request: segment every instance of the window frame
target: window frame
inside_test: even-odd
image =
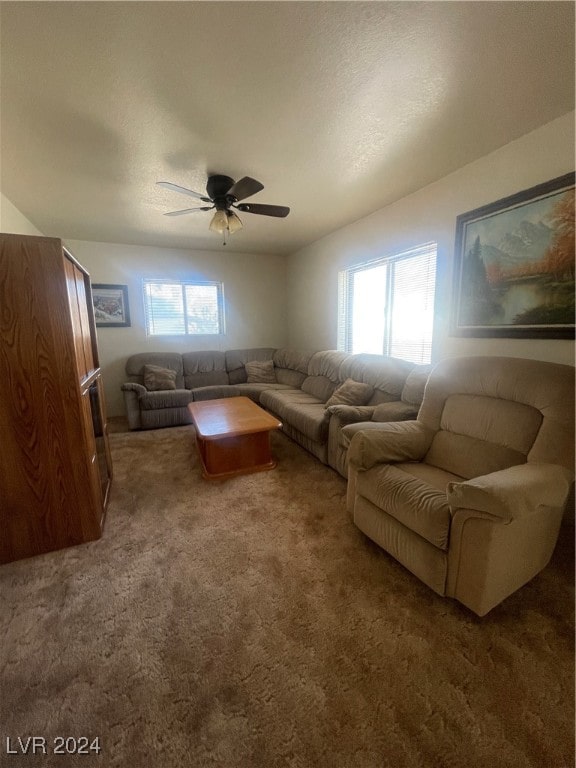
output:
[[[432,301],[434,307],[437,293],[438,263],[438,244],[434,240],[398,253],[386,255],[350,266],[339,271],[338,276],[338,314],[337,349],[352,354],[353,342],[354,282],[354,275],[369,270],[385,265],[387,269],[386,277],[385,298],[383,309],[384,317],[384,333],[382,355],[389,355],[394,342],[393,337],[394,330],[392,320],[394,300],[394,282],[396,265],[401,262],[420,257],[427,256],[434,259],[434,281],[432,291]],[[430,362],[433,358],[433,343],[435,314],[433,310],[433,321],[431,331],[430,354]]]
[[[162,278],[142,278],[142,293],[144,308],[146,335],[152,337],[172,337],[225,336],[224,288],[223,281],[215,281],[189,280]],[[156,333],[151,331],[151,323],[149,303],[146,287],[150,285],[175,286],[180,287],[182,295],[183,322],[184,332]],[[198,333],[189,331],[188,304],[186,293],[186,286],[216,286],[216,296],[218,316],[218,331],[214,333],[206,332]]]

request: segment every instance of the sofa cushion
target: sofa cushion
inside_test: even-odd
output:
[[[229,378],[226,369],[225,354],[223,351],[213,350],[211,351],[199,351],[184,353],[182,356],[184,379],[184,386],[189,389],[214,385],[229,384]]]
[[[273,360],[260,361],[250,361],[245,363],[245,368],[247,376],[247,383],[276,383],[276,378]]]
[[[145,352],[134,354],[127,359],[125,368],[128,378],[128,382],[144,384],[143,375],[145,365],[155,365],[176,371],[176,388],[181,389],[185,387],[183,373],[182,355],[179,353],[163,353]]]
[[[307,375],[288,368],[281,368],[275,367],[275,373],[277,382],[293,389],[300,388]]]
[[[392,394],[384,390],[378,388],[373,389],[373,394],[367,405],[376,406],[387,403],[392,402],[398,401],[398,396]]]
[[[340,372],[341,380],[348,378],[372,385],[375,391],[373,400],[371,404],[399,399],[407,378],[415,366],[411,363],[396,358],[373,354],[363,353],[355,355],[350,355],[342,364]],[[378,393],[385,393],[383,397]]]
[[[430,373],[434,365],[416,365],[408,375],[401,394],[401,400],[412,405],[420,406],[424,396],[424,390]]]
[[[275,351],[273,357],[274,363],[276,368],[285,369],[296,371],[306,376],[308,372],[309,361],[316,352],[309,350],[298,350],[287,348],[280,348]]]
[[[368,384],[355,381],[349,378],[337,388],[326,403],[326,407],[337,405],[355,405],[360,406],[365,405],[373,394],[373,387]]]
[[[176,371],[156,365],[148,364],[144,366],[143,375],[144,385],[149,392],[163,390],[176,390]]]
[[[443,470],[416,463],[379,465],[358,475],[357,484],[357,493],[395,519],[410,530],[416,533],[439,549],[446,551],[448,547],[451,518],[451,514],[445,491],[448,482],[460,482],[453,479],[457,476]],[[386,497],[386,506],[382,504]]]
[[[263,391],[261,397],[261,403],[268,409],[277,415],[281,418],[285,408],[289,407],[307,404],[323,404],[319,399],[314,396],[299,389],[275,389],[271,388]]]
[[[326,441],[328,436],[329,414],[326,412],[322,403],[311,403],[287,408],[285,420],[289,422],[292,428],[296,430],[314,442],[321,443]]]
[[[336,388],[344,379],[340,378],[340,369],[342,364],[349,356],[347,353],[331,350],[315,352],[310,359],[308,370],[308,375],[301,385],[302,390],[316,397],[321,401],[326,403],[332,395]]]
[[[230,384],[238,384],[247,382],[247,374],[245,368],[246,363],[252,361],[259,361],[272,360],[275,352],[274,348],[248,348],[244,349],[227,350],[225,354],[226,370],[228,374]]]
[[[174,390],[166,390],[147,392],[139,397],[139,402],[141,410],[152,410],[168,408],[185,407],[192,401],[192,394],[190,390],[184,389],[176,389]]]
[[[308,376],[322,376],[327,378],[334,383],[341,383],[347,378],[355,378],[340,374],[341,368],[350,356],[348,353],[334,350],[326,350],[314,353],[310,359],[308,367]]]
[[[262,393],[270,389],[279,390],[283,389],[286,390],[291,388],[289,386],[276,383],[272,384],[254,383],[242,383],[233,386],[238,392],[238,394],[249,397],[258,404],[260,404]]]
[[[295,389],[300,388],[308,373],[308,364],[314,352],[283,348],[277,350],[274,354],[274,361],[276,377],[277,382],[288,386]]]
[[[217,384],[208,386],[194,388],[192,391],[194,401],[216,399],[239,396],[241,393],[236,385],[223,384],[222,385]]]
[[[425,460],[429,464],[454,472],[467,479],[524,463],[542,422],[542,412],[526,404],[482,395],[462,394],[452,394],[446,399],[441,418],[440,428],[436,434]]]
[[[326,411],[322,402],[312,395],[301,390],[271,390],[266,390],[261,394],[260,403],[274,414],[282,421],[290,425],[293,430],[302,434],[314,442],[322,442],[327,440],[330,413]]]
[[[301,386],[303,391],[312,396],[322,403],[326,403],[330,398],[336,388],[336,384],[326,377],[322,376],[308,376],[303,382]]]
[[[541,423],[527,457],[528,461],[557,463],[574,471],[574,370],[572,366],[518,358],[479,356],[465,358],[459,357],[446,359],[437,364],[430,376],[426,388],[426,397],[420,409],[419,418],[425,425],[435,430],[440,430],[447,398],[453,395],[476,395],[495,400],[502,400],[520,403],[539,412]],[[487,422],[488,410],[482,407],[483,413],[475,414],[476,436],[493,443],[500,442],[497,433],[487,427],[490,422],[501,429],[512,422],[512,411],[506,416],[506,422],[499,423],[500,419],[491,418]]]

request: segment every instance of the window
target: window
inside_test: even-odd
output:
[[[221,282],[203,282],[151,281],[145,280],[143,284],[147,330],[148,335],[203,335],[220,334],[224,333],[223,302],[223,287]]]
[[[338,349],[354,353],[364,352],[389,355],[419,364],[425,364],[431,362],[436,266],[436,244],[432,243],[397,255],[357,265],[339,273],[338,336]]]

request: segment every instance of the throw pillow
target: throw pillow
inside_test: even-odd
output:
[[[373,387],[369,384],[357,382],[352,379],[347,379],[341,386],[336,389],[328,401],[326,402],[325,407],[336,405],[351,405],[358,406],[365,405],[370,399],[373,393]]]
[[[247,375],[247,383],[276,383],[276,377],[274,368],[274,364],[272,360],[268,360],[264,361],[254,361],[245,363],[245,368]]]
[[[145,387],[149,391],[172,390],[176,390],[176,372],[173,370],[154,365],[145,365],[144,368],[143,378]]]

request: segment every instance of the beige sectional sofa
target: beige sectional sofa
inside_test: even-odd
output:
[[[377,355],[353,355],[331,350],[314,351],[289,349],[252,348],[223,351],[204,351],[183,353],[139,353],[128,358],[126,365],[128,381],[122,385],[130,429],[148,429],[191,423],[187,405],[192,401],[244,395],[249,397],[280,419],[285,433],[323,462],[329,465],[346,478],[346,454],[350,437],[342,438],[342,427],[351,424],[370,428],[380,422],[416,418],[429,366],[417,366],[398,359]],[[145,366],[155,366],[173,371],[174,389],[150,391],[144,385]],[[364,405],[338,403],[339,397],[337,390],[348,380],[363,385]],[[246,366],[256,362],[267,363],[273,371],[273,380],[255,381],[247,375]],[[330,406],[329,401],[333,396],[337,402]]]

